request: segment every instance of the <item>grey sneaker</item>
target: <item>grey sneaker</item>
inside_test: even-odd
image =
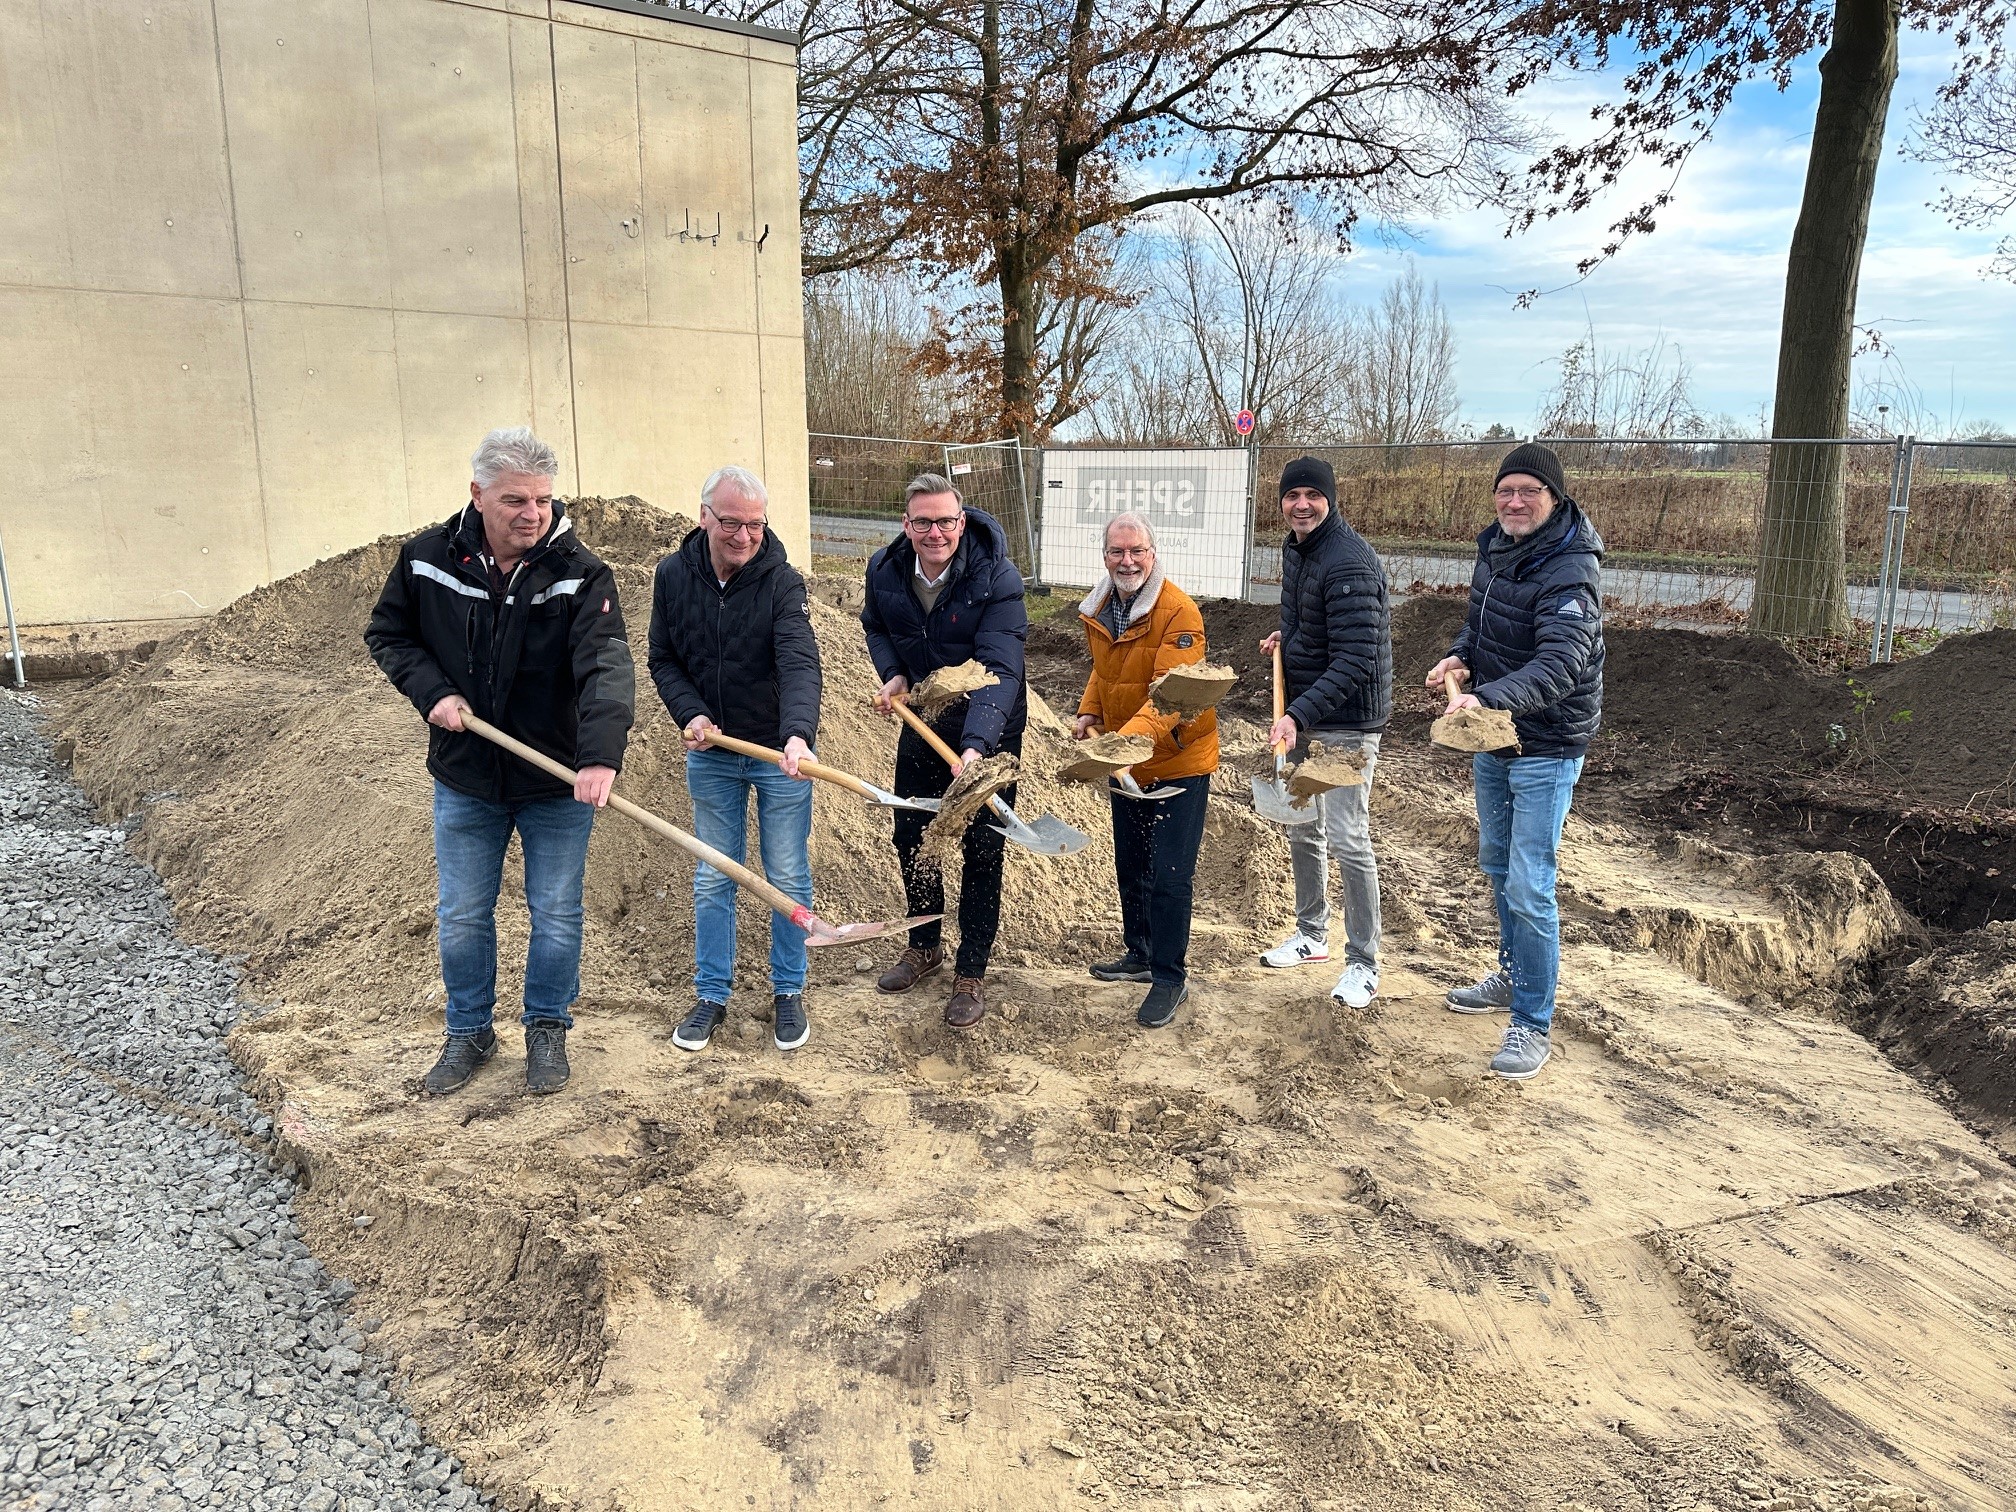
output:
[[[1515,1020],[1506,1029],[1500,1049],[1490,1062],[1490,1069],[1502,1078],[1513,1080],[1530,1079],[1540,1071],[1551,1057],[1550,1036]]]
[[[1451,1011],[1467,1014],[1480,1015],[1509,1010],[1512,1000],[1511,984],[1507,975],[1502,969],[1494,972],[1471,987],[1453,989],[1447,994],[1446,1003]]]

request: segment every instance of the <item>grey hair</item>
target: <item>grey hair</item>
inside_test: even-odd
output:
[[[963,511],[964,503],[963,493],[947,478],[935,473],[922,473],[913,478],[905,488],[904,508],[906,515],[911,500],[919,496],[946,493],[951,493],[960,504]]]
[[[704,482],[700,491],[700,501],[703,507],[713,509],[715,495],[724,485],[747,501],[767,510],[768,499],[766,487],[753,472],[738,465],[730,464],[716,469]]]
[[[471,457],[472,475],[479,486],[487,488],[508,472],[551,478],[557,476],[558,464],[555,452],[526,426],[492,429],[483,439]]]
[[[1106,522],[1102,535],[1102,549],[1110,544],[1111,533],[1116,527],[1125,526],[1133,528],[1141,534],[1151,550],[1159,550],[1154,529],[1145,516],[1135,510],[1119,512]]]

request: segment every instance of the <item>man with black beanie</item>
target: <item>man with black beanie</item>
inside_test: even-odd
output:
[[[1334,471],[1326,461],[1306,456],[1289,463],[1279,479],[1280,504],[1289,532],[1282,545],[1281,630],[1260,642],[1264,653],[1281,647],[1287,698],[1286,712],[1269,733],[1270,744],[1291,740],[1302,755],[1312,741],[1364,753],[1364,784],[1334,789],[1316,800],[1317,818],[1287,828],[1296,893],[1297,932],[1261,957],[1264,965],[1281,968],[1328,961],[1328,856],[1334,847],[1343,879],[1347,964],[1331,995],[1351,1008],[1366,1008],[1377,991],[1381,928],[1379,884],[1369,825],[1369,791],[1381,736],[1390,712],[1392,680],[1390,614],[1385,571],[1372,547],[1337,513]]]
[[[1467,686],[1447,707],[1488,707],[1511,712],[1519,745],[1472,758],[1481,868],[1490,880],[1500,927],[1498,969],[1478,983],[1447,995],[1451,1010],[1474,1015],[1509,1010],[1512,1018],[1490,1069],[1510,1080],[1535,1076],[1551,1056],[1550,1032],[1559,967],[1559,928],[1555,889],[1560,838],[1588,745],[1599,729],[1605,651],[1600,618],[1602,541],[1590,519],[1569,495],[1559,458],[1547,447],[1526,443],[1502,461],[1493,487],[1497,521],[1480,534],[1466,620],[1447,656],[1428,673],[1426,686],[1441,693],[1450,674]]]

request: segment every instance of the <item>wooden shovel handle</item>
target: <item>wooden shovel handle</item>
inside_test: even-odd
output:
[[[1276,724],[1284,717],[1286,710],[1286,684],[1282,648],[1278,636],[1273,647],[1272,662],[1272,694],[1273,719]],[[1269,746],[1277,757],[1284,757],[1292,747],[1292,741],[1278,741]]]
[[[737,753],[781,767],[784,757],[781,751],[710,730],[705,735],[703,744]],[[807,777],[827,781],[865,798],[872,796],[865,781],[837,769],[829,767],[810,758],[801,758],[798,770]]]
[[[1452,704],[1461,691],[1461,681],[1459,676],[1456,672],[1452,671],[1444,674],[1443,680],[1447,701]]]
[[[656,815],[612,792],[608,800],[609,806],[646,826],[763,899],[769,906],[809,933],[816,921],[810,909],[794,901],[760,875]],[[462,716],[463,727],[570,785],[577,780],[577,772],[466,711]]]
[[[891,703],[897,714],[951,766],[956,773],[962,769],[959,755],[918,715],[908,705],[901,695],[892,698]]]

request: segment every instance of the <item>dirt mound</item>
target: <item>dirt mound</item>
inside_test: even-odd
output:
[[[1868,722],[1874,735],[1872,759],[1879,776],[1930,802],[1965,808],[2016,809],[2016,630],[2002,629],[1946,637],[1929,652],[1866,673],[1866,685],[1873,697]]]
[[[1888,976],[1871,1025],[1879,1042],[1903,1060],[1943,1078],[1952,1089],[1973,1104],[2003,1118],[2016,1118],[2016,922],[1999,922],[1953,940],[1938,949],[1909,962]]]

